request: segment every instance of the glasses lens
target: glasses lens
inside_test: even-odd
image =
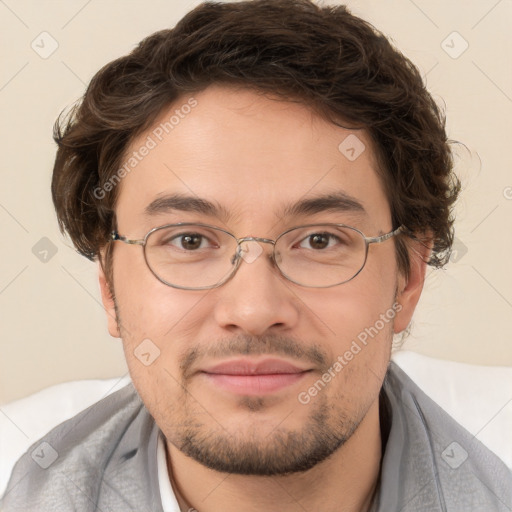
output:
[[[289,231],[279,237],[276,243],[276,262],[283,274],[291,280],[304,286],[315,287],[326,287],[341,284],[353,278],[364,266],[366,255],[366,245],[363,235],[354,228],[327,224],[299,227]]]
[[[213,287],[227,279],[235,268],[236,261],[233,257],[237,249],[236,239],[222,230],[212,227],[200,225],[183,224],[159,228],[150,233],[146,241],[145,250],[146,261],[151,271],[162,281],[169,285],[181,288],[192,288],[196,289]]]

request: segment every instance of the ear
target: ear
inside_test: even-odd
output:
[[[426,243],[424,238],[422,242],[415,240],[409,243],[410,272],[408,276],[401,274],[398,280],[398,288],[396,301],[401,307],[395,318],[394,327],[395,334],[399,333],[406,329],[409,325],[423,289],[427,264],[431,253],[432,247],[430,241]]]
[[[121,338],[119,327],[118,325],[114,298],[102,267],[101,263],[98,263],[99,282],[102,301],[107,316],[108,328],[109,333],[112,337]]]

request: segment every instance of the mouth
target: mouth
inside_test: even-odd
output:
[[[229,392],[241,395],[249,395],[253,396],[274,393],[298,382],[311,372],[311,368],[301,368],[289,362],[278,359],[266,359],[259,361],[248,359],[237,359],[224,362],[199,371],[212,385]]]

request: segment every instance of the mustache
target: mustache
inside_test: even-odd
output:
[[[253,355],[284,356],[309,362],[322,368],[328,367],[328,354],[318,345],[307,345],[299,340],[288,337],[272,334],[260,336],[253,336],[240,334],[234,337],[223,338],[214,342],[208,342],[189,349],[180,359],[180,368],[185,379],[193,374],[198,361],[208,358],[214,359],[239,355]]]

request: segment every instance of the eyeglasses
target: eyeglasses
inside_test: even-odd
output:
[[[284,277],[294,283],[305,287],[324,288],[342,284],[351,280],[361,272],[367,260],[369,245],[386,241],[404,230],[403,225],[389,233],[376,237],[366,237],[359,229],[341,224],[310,224],[289,229],[274,239],[251,237],[238,238],[224,229],[206,224],[186,223],[164,225],[151,229],[143,239],[131,240],[112,231],[111,240],[142,246],[146,263],[152,273],[163,283],[171,287],[188,290],[203,290],[219,287],[233,277],[243,260],[251,264],[263,251],[260,243],[272,244],[273,248],[270,259]]]

